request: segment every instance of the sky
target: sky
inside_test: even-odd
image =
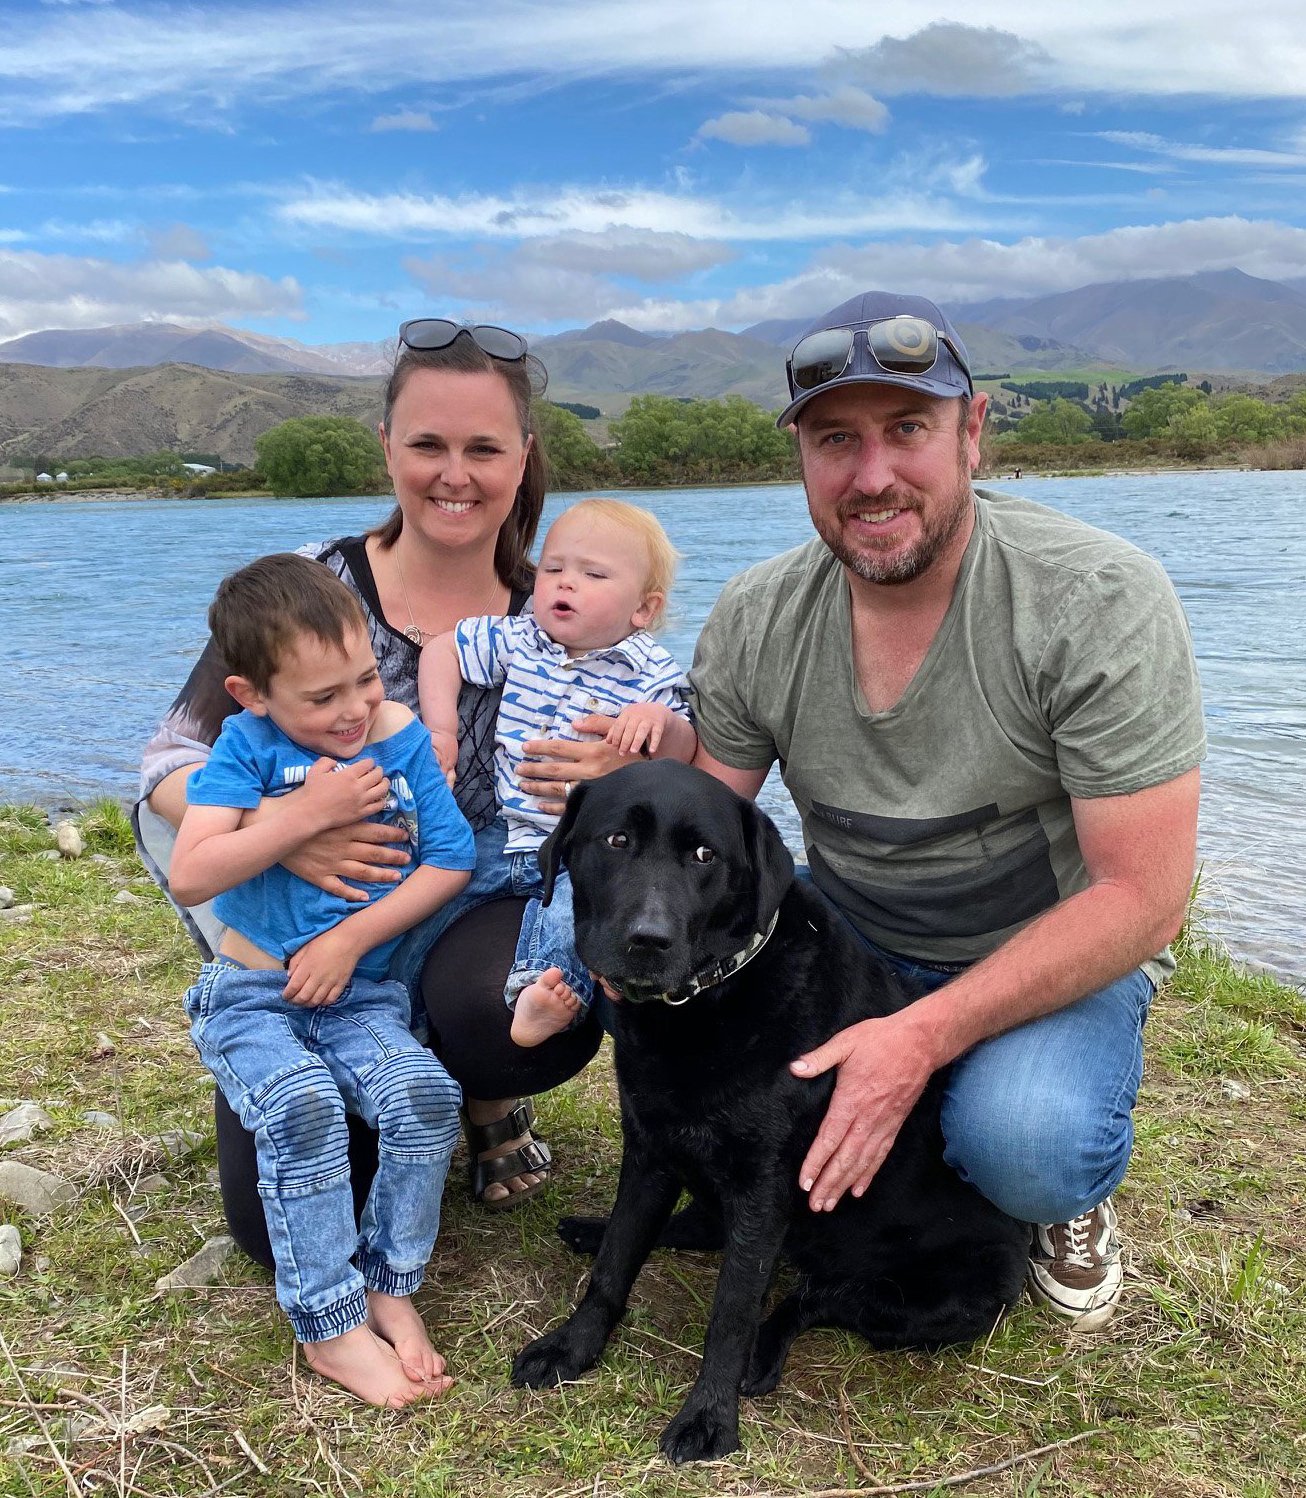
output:
[[[651,333],[809,316],[871,286],[925,294],[946,305],[1232,267],[1270,280],[1306,276],[1306,24],[1299,1],[1099,0],[1091,6],[969,0],[966,6],[863,0],[319,0],[0,0],[0,340],[40,329],[160,321],[227,325],[313,344],[386,339],[404,317],[447,316],[542,334],[612,316]]]

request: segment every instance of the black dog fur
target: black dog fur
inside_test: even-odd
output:
[[[793,862],[770,819],[714,779],[680,764],[664,761],[637,764],[574,788],[559,825],[540,852],[547,895],[560,862],[573,882],[578,951],[585,964],[623,991],[612,1021],[624,1143],[617,1197],[584,1296],[569,1320],[524,1348],[513,1365],[513,1383],[536,1388],[576,1378],[599,1359],[649,1251],[661,1242],[696,1244],[705,1211],[691,1207],[664,1233],[683,1186],[721,1207],[724,1249],[699,1379],[660,1442],[673,1462],[720,1457],[738,1446],[738,1399],[774,1389],[795,1336],[814,1325],[852,1329],[877,1348],[935,1348],[984,1336],[1021,1294],[1029,1235],[944,1165],[937,1076],[913,1111],[865,1196],[845,1196],[832,1213],[812,1213],[798,1185],[799,1168],[828,1105],[835,1073],[810,1081],[792,1077],[787,1063],[858,1020],[898,1009],[908,998],[812,887],[793,878]],[[778,914],[777,928],[755,957],[737,973],[675,1007],[650,996],[680,989],[698,971],[739,951]],[[781,1252],[797,1267],[798,1283],[763,1322],[762,1311]],[[601,1219],[570,1219],[559,1228],[573,1247],[592,1250]]]

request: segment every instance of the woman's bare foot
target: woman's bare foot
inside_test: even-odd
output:
[[[547,1179],[548,1171],[524,1171],[520,1174],[486,1184],[479,1193],[480,1201],[496,1207],[513,1196],[527,1193],[539,1187]],[[507,1118],[520,1099],[482,1100],[467,1098],[464,1105],[467,1121],[471,1126],[481,1127],[499,1122]],[[496,1161],[517,1149],[535,1142],[532,1133],[526,1132],[477,1152],[477,1159],[481,1161]]]
[[[410,1297],[392,1296],[370,1289],[367,1293],[367,1324],[377,1336],[392,1347],[407,1378],[431,1395],[443,1393],[453,1381],[446,1375],[444,1358],[432,1347],[424,1324]]]
[[[559,967],[549,967],[538,979],[524,987],[517,996],[510,1033],[514,1043],[524,1047],[533,1047],[569,1027],[580,1012],[580,1003],[574,992],[564,981]]]
[[[369,1326],[361,1325],[335,1338],[301,1344],[306,1360],[316,1373],[338,1383],[364,1401],[381,1407],[397,1409],[444,1390],[415,1382],[406,1375],[393,1348],[376,1336]]]

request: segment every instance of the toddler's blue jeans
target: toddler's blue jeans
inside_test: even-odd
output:
[[[408,1029],[409,999],[401,984],[354,978],[334,1004],[309,1009],[284,1000],[285,971],[248,969],[222,957],[206,965],[184,999],[196,1047],[245,1129],[254,1134],[263,1204],[276,1265],[276,1294],[301,1343],[339,1336],[366,1321],[366,1289],[407,1296],[421,1284],[438,1230],[442,1189],[458,1131],[459,1088],[436,1057],[415,1040]],[[360,1117],[380,1134],[378,1167],[360,1222],[355,1225],[347,1149],[346,1111]]]

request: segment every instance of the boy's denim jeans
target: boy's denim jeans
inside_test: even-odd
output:
[[[399,984],[355,978],[334,1004],[309,1009],[282,999],[285,971],[247,969],[221,957],[205,966],[185,998],[194,1043],[244,1127],[255,1135],[261,1195],[276,1263],[276,1294],[301,1343],[336,1337],[366,1321],[365,1289],[408,1296],[421,1284],[438,1230],[442,1189],[458,1131],[459,1088],[436,1057],[415,1041],[408,1028],[409,997]],[[360,1117],[380,1134],[378,1167],[359,1225],[355,1224],[347,1150],[346,1111]]]
[[[1127,1170],[1134,1139],[1132,1115],[1143,1071],[1142,1035],[1155,989],[1144,971],[1138,969],[1064,1008],[980,1043],[953,1063],[941,1108],[946,1160],[965,1180],[1016,1220],[1045,1224],[1065,1222],[1099,1204],[1119,1186]],[[933,992],[965,969],[966,964],[933,965],[916,961],[882,948],[862,937],[865,944],[912,985]]]
[[[521,989],[536,978],[549,966],[557,966],[581,1002],[580,1020],[592,1001],[594,984],[575,953],[571,885],[564,869],[559,871],[550,903],[546,908],[538,900],[542,884],[536,853],[506,853],[507,828],[501,816],[476,834],[476,864],[470,880],[461,893],[404,936],[391,961],[390,976],[405,985],[413,997],[412,1025],[417,1034],[426,1034],[420,994],[421,971],[430,949],[453,921],[479,905],[512,895],[531,897],[523,921],[515,959],[504,991],[510,1006]]]

